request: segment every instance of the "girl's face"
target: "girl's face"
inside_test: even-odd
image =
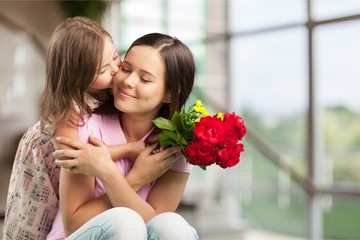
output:
[[[98,75],[94,80],[90,87],[90,92],[95,92],[98,90],[110,88],[112,87],[112,79],[114,75],[119,69],[121,62],[117,52],[113,43],[110,39],[106,37],[104,43],[104,47],[102,56],[100,69],[98,71]]]
[[[117,109],[124,113],[139,114],[143,116],[148,116],[153,119],[157,116],[159,110],[164,103],[168,103],[170,100],[170,95],[166,93],[165,84],[165,67],[162,59],[157,50],[148,46],[135,46],[129,50],[126,57],[122,63],[119,70],[113,79],[113,87],[114,103]]]

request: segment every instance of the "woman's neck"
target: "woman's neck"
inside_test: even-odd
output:
[[[130,114],[126,114],[120,113],[119,116],[120,121],[122,128],[122,129],[127,140],[127,142],[136,142],[141,140],[154,126],[152,122],[152,118],[148,117],[134,115]]]

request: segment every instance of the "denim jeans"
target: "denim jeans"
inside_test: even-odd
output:
[[[154,217],[146,224],[138,213],[128,208],[120,207],[110,209],[102,213],[90,220],[67,238],[69,240],[151,240],[198,240],[199,238],[195,229],[187,223],[185,219],[178,214],[172,212],[162,213]]]

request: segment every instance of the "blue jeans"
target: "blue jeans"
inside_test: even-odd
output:
[[[107,210],[90,220],[67,238],[65,239],[72,240],[130,240],[169,240],[198,240],[199,238],[195,229],[186,222],[186,220],[176,213],[170,212],[159,214],[153,218],[146,224],[138,213],[128,208],[120,207]]]

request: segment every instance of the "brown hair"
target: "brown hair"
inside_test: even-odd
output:
[[[78,125],[79,123],[71,121],[70,112],[78,112],[81,121],[84,114],[91,114],[92,111],[85,99],[85,93],[93,80],[97,77],[101,62],[105,38],[111,38],[110,34],[94,21],[84,17],[75,17],[73,18],[68,18],[58,25],[51,37],[47,52],[46,65],[46,85],[42,97],[40,106],[41,110],[40,114],[41,126],[42,131],[48,134],[53,134],[56,126],[61,120],[70,121],[70,123]],[[50,129],[44,127],[50,123]],[[50,133],[46,130],[52,131]]]

